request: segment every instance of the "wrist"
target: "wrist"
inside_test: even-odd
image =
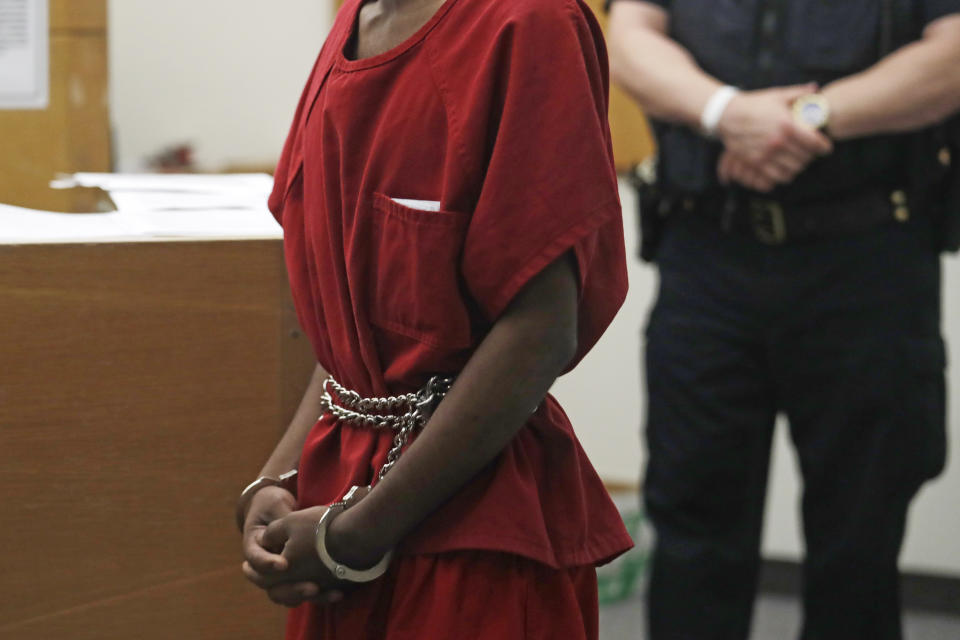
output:
[[[716,138],[722,141],[729,146],[729,141],[736,138],[742,134],[745,128],[750,126],[750,116],[749,111],[745,102],[746,95],[742,93],[734,97],[729,103],[717,125],[716,132]]]
[[[336,562],[358,569],[367,569],[379,562],[382,557],[394,547],[394,543],[381,539],[380,528],[365,526],[357,505],[333,518],[328,527],[326,538],[326,547],[329,554]]]
[[[721,135],[725,117],[730,110],[730,105],[742,91],[730,85],[719,87],[710,97],[701,112],[700,121],[700,128],[702,133],[708,137],[715,138]]]
[[[235,515],[237,526],[242,534],[250,506],[255,495],[265,488],[272,487],[277,487],[286,491],[296,498],[296,486],[298,471],[294,469],[275,477],[263,475],[246,486],[241,492],[237,503]]]
[[[829,106],[829,113],[828,122],[823,131],[832,139],[839,140],[850,137],[850,119],[848,116],[850,112],[846,107],[842,90],[838,91],[834,88],[834,85],[828,85],[822,89],[819,93]]]
[[[793,119],[798,125],[826,133],[831,123],[831,104],[825,93],[811,93],[800,97],[792,103]]]

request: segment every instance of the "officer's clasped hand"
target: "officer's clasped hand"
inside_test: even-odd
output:
[[[822,133],[800,124],[794,120],[791,107],[795,100],[817,90],[817,85],[808,84],[746,92],[739,94],[730,102],[719,123],[718,132],[725,148],[717,168],[719,180],[725,184],[736,183],[758,192],[770,192],[779,184],[790,184],[815,158],[831,153],[833,149],[832,141]]]

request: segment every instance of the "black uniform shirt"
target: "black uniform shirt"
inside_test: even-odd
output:
[[[822,85],[871,67],[882,57],[881,0],[643,0],[670,11],[670,36],[687,49],[705,72],[724,82],[746,90],[815,82]],[[816,161],[791,184],[778,188],[776,197],[786,201],[810,201],[841,195],[875,185],[900,186],[910,154],[910,135],[869,137],[837,144],[833,155]],[[717,188],[716,163],[722,150],[719,144],[704,140],[698,133],[677,125],[653,122],[661,152],[661,177],[666,187],[686,192],[700,192]],[[960,0],[894,0],[894,47],[920,38],[924,26],[946,15],[960,12]]]
[[[956,0],[918,0],[915,2],[920,12],[921,24],[927,24],[939,18],[952,13],[960,12],[960,3]],[[629,1],[642,1],[657,5],[669,10],[674,2],[674,0],[626,0]],[[718,7],[724,7],[722,6],[731,0],[716,0],[713,4]],[[614,1],[620,0],[607,0],[606,4],[607,10]],[[879,2],[870,3],[875,4],[879,6]]]

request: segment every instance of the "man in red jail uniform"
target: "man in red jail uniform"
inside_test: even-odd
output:
[[[621,216],[607,120],[607,61],[599,26],[580,0],[347,0],[307,82],[278,170],[270,207],[283,227],[287,266],[299,319],[315,350],[318,368],[290,428],[240,502],[237,516],[244,533],[245,575],[277,602],[291,607],[287,638],[365,638],[596,639],[598,634],[596,567],[630,548],[631,540],[557,401],[546,393],[558,375],[574,366],[594,345],[621,305],[627,288]],[[348,502],[340,502],[351,488],[372,486]],[[295,488],[284,474],[297,469]]]

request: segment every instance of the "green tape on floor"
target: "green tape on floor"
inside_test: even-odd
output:
[[[649,557],[649,539],[646,535],[646,517],[639,509],[626,510],[621,509],[621,516],[635,544],[634,548],[597,570],[599,600],[600,606],[616,603],[630,598],[639,587],[645,574]]]

